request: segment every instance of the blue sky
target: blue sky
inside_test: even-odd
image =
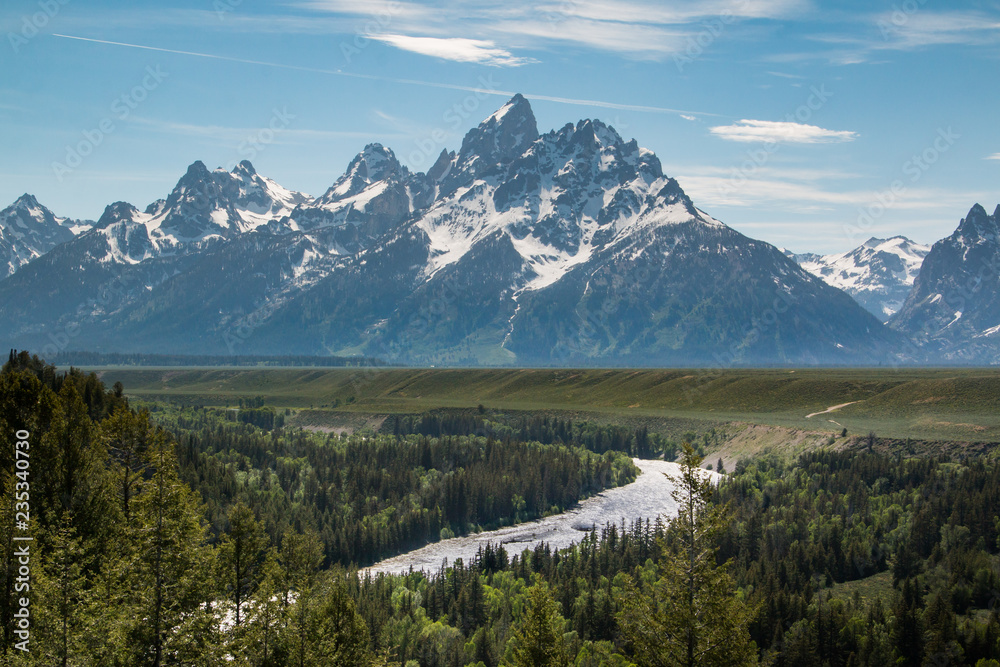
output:
[[[654,152],[700,208],[744,233],[798,251],[845,251],[872,236],[903,234],[927,243],[949,234],[974,202],[992,209],[1000,202],[1000,103],[1000,3],[923,1],[713,0],[670,2],[587,0],[452,2],[308,0],[280,2],[245,0],[163,0],[154,6],[104,0],[7,0],[0,11],[0,177],[0,207],[29,191],[58,215],[96,219],[111,201],[127,200],[141,208],[167,194],[194,159],[216,168],[249,157],[259,171],[289,188],[320,195],[367,142],[387,145],[412,169],[425,170],[442,148],[457,149],[464,133],[518,91],[529,97],[542,132],[585,118],[599,118]]]

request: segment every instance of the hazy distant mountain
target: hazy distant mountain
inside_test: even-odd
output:
[[[828,255],[804,254],[795,255],[786,252],[806,270],[822,279],[830,285],[848,293],[864,307],[883,321],[887,321],[901,307],[912,287],[921,265],[930,248],[901,236],[886,239],[871,238],[862,245],[848,252]]]
[[[902,339],[843,293],[811,275],[771,245],[745,237],[695,207],[676,180],[663,174],[657,156],[598,120],[584,120],[540,135],[528,101],[518,95],[467,134],[458,152],[443,151],[428,173],[409,172],[385,146],[369,144],[325,194],[311,200],[258,175],[246,161],[229,173],[194,163],[168,198],[140,211],[122,202],[109,207],[95,229],[56,248],[0,284],[0,334],[17,343],[69,321],[80,324],[73,346],[101,350],[206,353],[370,354],[411,363],[662,364],[882,363],[893,356]]]
[[[992,216],[977,203],[961,221],[953,234],[933,245],[925,259],[912,291],[899,311],[889,323],[892,328],[909,336],[935,358],[954,362],[1000,363],[1000,205]]]

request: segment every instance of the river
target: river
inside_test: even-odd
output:
[[[405,573],[411,569],[434,573],[444,564],[450,564],[460,557],[467,563],[474,558],[480,547],[490,543],[502,543],[510,556],[527,549],[533,549],[539,542],[547,542],[553,549],[561,549],[579,541],[585,532],[595,526],[599,528],[610,522],[618,524],[623,519],[628,523],[638,519],[654,519],[658,516],[672,517],[678,510],[670,492],[675,488],[674,479],[679,475],[680,467],[677,463],[655,460],[632,459],[641,472],[636,480],[628,485],[604,491],[583,501],[566,512],[523,524],[445,540],[384,560],[367,569],[372,573]],[[717,473],[706,472],[717,479]]]

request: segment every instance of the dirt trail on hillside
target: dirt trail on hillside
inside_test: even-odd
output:
[[[816,416],[833,412],[840,409],[853,404],[859,403],[861,401],[853,401],[833,406],[832,406],[822,411],[816,412],[805,416],[806,420],[815,416]]]

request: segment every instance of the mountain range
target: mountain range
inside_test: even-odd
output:
[[[93,222],[74,220],[56,217],[52,212],[40,204],[32,195],[24,194],[8,207],[0,212],[0,262],[6,259],[6,265],[0,263],[0,279],[11,275],[27,263],[51,250],[58,245],[71,240],[93,226]]]
[[[884,322],[888,321],[901,307],[912,288],[923,261],[930,248],[900,235],[887,239],[871,238],[860,246],[848,252],[827,255],[786,253],[808,271],[831,285],[847,292],[860,304]]]
[[[38,349],[205,354],[363,354],[409,364],[627,365],[879,364],[918,361],[908,323],[920,308],[910,302],[918,289],[935,289],[917,268],[943,252],[902,239],[872,240],[852,252],[833,256],[792,256],[763,241],[750,239],[698,209],[652,153],[598,120],[584,120],[541,134],[527,99],[517,95],[467,134],[457,152],[444,150],[426,173],[407,170],[388,147],[370,143],[350,162],[345,173],[318,198],[288,190],[260,174],[245,160],[229,172],[193,162],[169,195],[141,210],[123,201],[109,205],[96,224],[58,219],[27,195],[3,212],[4,244],[16,219],[39,233],[17,247],[18,263],[0,283],[0,336],[14,346]],[[976,228],[996,235],[995,215]],[[987,339],[976,354],[996,356]],[[928,350],[948,352],[936,341]]]

